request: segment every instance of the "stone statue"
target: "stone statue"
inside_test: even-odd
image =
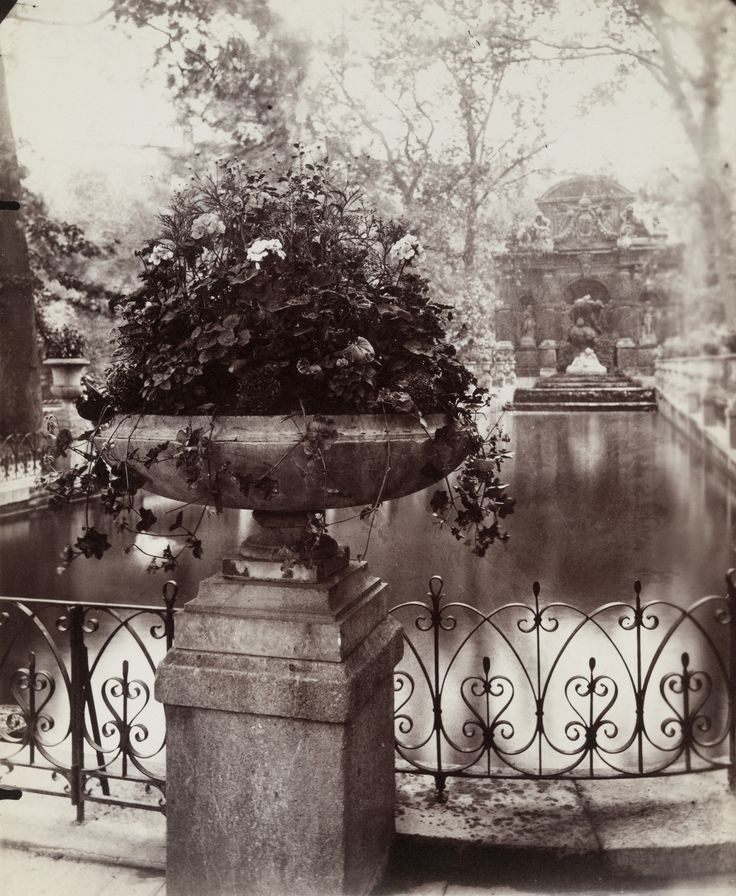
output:
[[[568,332],[569,341],[576,351],[576,356],[573,361],[566,369],[566,373],[577,374],[604,374],[606,369],[598,360],[595,354],[594,348],[597,337],[601,332],[597,317],[603,307],[603,303],[599,300],[593,300],[588,294],[573,302],[572,313],[575,322]]]
[[[598,318],[604,306],[603,302],[599,300],[593,300],[589,294],[587,294],[573,301],[571,316],[576,323],[581,317],[584,324],[593,329],[597,335],[602,332]]]
[[[526,307],[524,311],[521,326],[521,343],[522,347],[536,347],[536,323],[532,312],[530,308]]]
[[[517,238],[522,248],[547,253],[554,251],[554,247],[551,232],[551,225],[549,219],[541,212],[537,212],[532,222],[524,226],[520,227],[517,233]]]
[[[582,353],[588,348],[593,349],[598,334],[594,328],[587,324],[583,317],[579,317],[568,332],[568,337],[569,341],[575,348],[578,354]]]
[[[539,212],[535,215],[531,228],[533,235],[533,241],[540,250],[544,252],[552,252],[554,248],[551,232],[551,225],[549,220],[543,213]]]
[[[643,310],[642,317],[640,335],[640,345],[655,345],[657,342],[657,337],[654,326],[655,322],[655,318],[653,309],[650,303],[647,303]]]
[[[645,225],[636,215],[633,204],[628,204],[621,213],[621,223],[619,235],[617,242],[618,247],[625,249],[638,242],[645,242],[647,237],[649,237],[649,233]]]
[[[595,375],[604,375],[607,371],[605,367],[600,363],[591,347],[587,347],[580,353],[566,369],[566,373],[586,376]]]

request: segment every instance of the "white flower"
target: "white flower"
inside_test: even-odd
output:
[[[258,239],[253,242],[247,251],[247,260],[255,263],[256,267],[260,269],[260,264],[269,253],[277,256],[284,260],[286,256],[280,239]]]
[[[208,212],[199,215],[193,222],[191,230],[191,235],[193,239],[201,239],[208,235],[221,234],[225,232],[225,224],[216,213]]]
[[[162,244],[156,244],[151,250],[147,260],[156,267],[164,261],[172,260],[173,256],[173,250]]]
[[[420,261],[424,253],[424,249],[416,236],[412,234],[407,234],[400,239],[391,247],[390,252],[391,257],[399,260],[408,262],[415,259]]]

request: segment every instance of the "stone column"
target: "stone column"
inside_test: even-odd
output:
[[[617,284],[618,310],[618,324],[619,336],[623,339],[629,339],[638,342],[639,338],[639,309],[634,299],[632,278],[629,270],[619,271]]]
[[[402,628],[387,616],[387,586],[369,573],[366,564],[339,558],[313,568],[242,558],[223,562],[223,573],[202,581],[198,594],[179,615],[175,645],[156,674],[156,697],[165,704],[167,728],[167,896],[326,896],[368,893],[383,873],[394,831],[393,669],[402,653]]]
[[[637,349],[632,339],[625,337],[617,340],[616,345],[615,362],[617,367],[622,371],[628,375],[635,375],[638,370],[637,357]]]
[[[546,272],[543,276],[543,287],[540,302],[537,309],[537,337],[540,343],[549,340],[556,340],[558,336],[556,330],[557,307],[559,296],[559,291],[553,275]],[[546,366],[542,361],[542,367]]]

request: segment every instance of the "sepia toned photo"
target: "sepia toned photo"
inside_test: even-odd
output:
[[[731,0],[0,0],[0,875],[3,891],[42,896],[729,896],[736,891],[736,61],[736,3]]]

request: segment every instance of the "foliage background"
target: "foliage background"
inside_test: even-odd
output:
[[[207,172],[217,158],[235,153],[258,165],[298,140],[364,178],[372,202],[382,211],[406,216],[428,249],[424,269],[433,278],[438,298],[457,304],[455,340],[469,352],[493,334],[493,249],[513,225],[534,213],[533,199],[556,180],[577,172],[611,175],[638,192],[688,250],[683,284],[696,326],[733,315],[733,258],[729,238],[733,220],[734,62],[728,51],[736,10],[725,0],[604,0],[530,0],[526,2],[467,0],[132,0],[86,0],[73,5],[51,0],[40,9],[17,8],[1,27],[10,106],[21,161],[27,169],[27,225],[39,301],[56,324],[77,320],[88,333],[97,370],[104,366],[110,325],[97,298],[136,286],[137,267],[131,253],[156,232],[155,215],[165,207],[171,192],[195,171]]]

